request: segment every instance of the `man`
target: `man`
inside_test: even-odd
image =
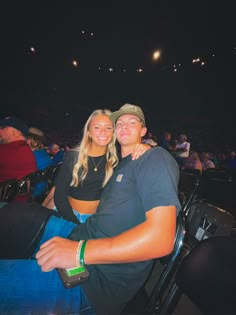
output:
[[[65,152],[62,150],[61,150],[59,145],[54,143],[52,144],[50,144],[47,151],[50,156],[51,156],[52,164],[55,165],[59,164],[59,163],[63,162],[64,154]]]
[[[190,149],[190,142],[187,142],[187,136],[184,134],[180,134],[178,138],[178,140],[176,144],[176,149],[175,156],[178,163],[181,169],[183,167],[185,159],[189,157]]]
[[[137,160],[133,161],[130,155],[134,147],[140,142],[146,131],[144,115],[140,107],[126,103],[117,111],[112,114],[111,118],[114,122],[117,139],[121,146],[121,160],[113,175],[105,187],[96,213],[83,224],[77,226],[73,223],[65,221],[65,225],[75,226],[68,239],[60,237],[55,237],[42,244],[40,249],[36,255],[37,261],[0,261],[0,283],[3,283],[0,293],[4,302],[0,303],[0,311],[14,310],[54,312],[64,314],[71,312],[76,312],[91,304],[96,314],[119,314],[128,302],[144,284],[151,270],[153,263],[153,259],[170,254],[173,248],[176,226],[176,216],[180,205],[177,194],[179,171],[176,161],[167,151],[159,147],[154,148],[148,151]],[[89,279],[79,286],[69,290],[64,289],[54,268],[71,268],[85,263],[90,275]],[[41,267],[43,274],[39,268],[37,262]],[[21,293],[23,286],[25,290]]]
[[[175,150],[175,146],[171,144],[171,139],[172,137],[171,132],[167,131],[163,131],[165,132],[161,135],[159,145],[171,153],[173,153]]]
[[[21,120],[14,117],[7,117],[7,118],[0,120],[0,182],[4,182],[12,179],[16,179],[20,180],[28,174],[37,170],[36,166],[36,162],[33,154],[25,138],[28,133],[28,129],[26,125]]]

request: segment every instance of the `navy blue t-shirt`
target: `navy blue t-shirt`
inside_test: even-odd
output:
[[[132,160],[130,155],[122,159],[103,190],[100,203],[96,213],[88,219],[86,223],[80,225],[74,229],[69,238],[76,240],[85,239],[94,239],[114,236],[134,227],[146,220],[146,212],[155,207],[161,206],[176,205],[180,210],[180,203],[178,197],[179,168],[174,158],[164,149],[159,146],[148,151],[137,160]],[[109,313],[120,311],[144,283],[151,269],[153,261],[144,261],[135,263],[121,264],[87,265],[90,274],[90,279],[82,285],[85,290],[92,305],[98,313],[111,312]]]

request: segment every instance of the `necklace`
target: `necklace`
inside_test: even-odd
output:
[[[91,157],[94,165],[94,170],[93,168],[94,172],[97,172],[98,171],[98,167],[102,161],[104,159],[105,155],[103,155],[99,162],[96,164],[93,158],[94,157]]]

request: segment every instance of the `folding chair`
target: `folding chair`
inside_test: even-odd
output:
[[[35,201],[41,203],[44,199],[50,190],[53,185],[55,178],[60,166],[63,163],[58,163],[60,164],[50,166],[42,170],[39,170],[34,172],[27,175],[20,181],[19,188],[19,194],[27,196],[28,201]],[[34,197],[34,188],[41,183],[45,183],[43,190],[41,194],[41,195]]]
[[[236,225],[236,218],[227,210],[231,209],[228,198],[230,193],[232,193],[231,188],[232,181],[230,179],[227,183],[225,175],[220,177],[214,173],[213,177],[208,173],[201,176],[201,180],[199,186],[197,198],[192,203],[189,208],[186,220],[186,234],[182,258],[183,260],[193,251],[195,247],[201,248],[200,243],[218,237],[232,237],[234,229]],[[161,314],[169,314],[173,311],[183,292],[181,291],[176,283],[182,274],[182,271],[177,271],[175,278],[175,281],[161,306],[159,310]]]
[[[209,238],[197,243],[195,247],[185,256],[180,265],[175,276],[175,280],[170,291],[161,307],[160,314],[172,314],[181,296],[184,294],[197,306],[201,313],[206,314],[221,314],[223,315],[236,313],[236,301],[235,297],[236,287],[236,256],[235,252],[236,244],[236,238],[228,236],[218,236]]]
[[[19,181],[17,179],[14,179],[10,180],[0,183],[0,201],[3,202],[9,202],[13,200],[17,194],[18,192],[19,185]]]
[[[40,204],[36,203],[11,201],[1,208],[0,215],[0,259],[29,259],[33,253],[41,237],[45,227],[51,215],[57,216],[56,212],[43,207]]]
[[[197,197],[201,176],[200,172],[197,170],[191,170],[191,172],[189,171],[180,171],[180,178],[178,188],[179,193],[179,197],[182,207],[182,211],[185,217],[189,216],[188,215],[189,208],[190,205]]]

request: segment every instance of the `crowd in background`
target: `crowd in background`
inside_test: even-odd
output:
[[[191,168],[191,164],[189,160],[196,160],[198,164],[202,163],[203,165],[199,168],[205,170],[206,168],[219,167],[223,167],[236,168],[236,138],[234,142],[233,135],[229,133],[228,136],[220,133],[221,132],[216,133],[211,128],[211,127],[200,130],[196,128],[182,129],[180,125],[179,128],[173,128],[173,130],[167,126],[163,131],[153,132],[149,130],[143,138],[143,143],[148,143],[152,146],[159,145],[164,147],[167,149],[163,143],[163,139],[166,133],[168,133],[170,137],[168,140],[170,147],[169,151],[176,157],[175,147],[177,144],[181,135],[186,136],[187,141],[190,145],[188,154],[185,156],[189,158],[184,167],[181,163],[181,168]],[[80,142],[82,133],[81,127],[71,126],[68,128],[55,129],[53,130],[47,129],[45,138],[48,146],[55,143],[59,146],[61,150],[67,150]]]

